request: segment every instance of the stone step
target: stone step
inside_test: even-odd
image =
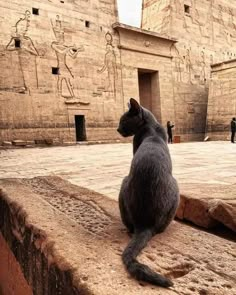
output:
[[[236,184],[229,185],[217,184],[202,184],[187,183],[183,184],[180,184],[181,199],[179,207],[177,211],[177,216],[179,219],[191,221],[193,223],[199,226],[206,228],[213,228],[221,224],[227,227],[234,232],[236,232],[236,200],[235,198]]]
[[[193,228],[175,221],[171,224],[165,232],[154,237],[138,258],[142,262],[149,265],[154,270],[172,279],[175,285],[169,290],[138,282],[128,275],[121,261],[121,254],[130,239],[120,219],[117,202],[90,190],[73,185],[57,177],[38,177],[31,179],[8,179],[0,180],[0,229],[4,238],[20,264],[23,273],[34,294],[73,294],[122,295],[181,294],[185,295],[192,294],[219,294],[231,295],[236,294],[236,258],[235,243]]]

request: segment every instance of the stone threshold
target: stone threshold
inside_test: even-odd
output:
[[[121,261],[121,254],[129,239],[126,230],[121,223],[119,215],[117,202],[93,191],[76,186],[58,177],[38,177],[31,179],[8,179],[0,180],[0,231],[19,264],[26,280],[32,290],[33,294],[59,294],[67,295],[80,294],[114,295],[127,294],[139,295],[166,294],[202,294],[236,294],[236,264],[235,243],[225,240],[221,238],[174,221],[165,232],[153,238],[139,257],[140,261],[173,280],[174,286],[169,289],[165,289],[138,282],[128,275]]]

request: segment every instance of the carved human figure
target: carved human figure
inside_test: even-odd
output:
[[[69,95],[67,98],[73,98],[74,96],[73,86],[71,82],[71,78],[75,78],[74,77],[70,69],[67,65],[66,60],[68,54],[71,58],[76,58],[78,51],[76,47],[68,46],[67,47],[64,43],[64,31],[61,25],[61,22],[58,15],[57,15],[54,27],[52,23],[55,38],[56,36],[56,41],[53,41],[51,44],[52,49],[54,50],[57,58],[57,67],[59,70],[57,85],[57,88],[60,96],[63,96],[62,89],[62,85],[63,81],[65,82]]]
[[[236,30],[236,26],[234,22],[234,16],[233,11],[230,7],[229,9],[229,17],[228,26],[235,32]]]
[[[205,84],[206,80],[206,68],[205,55],[204,51],[201,51],[200,64],[200,82],[203,84]]]
[[[219,24],[222,24],[220,25],[225,26],[223,18],[223,8],[220,4],[218,7],[218,20]]]
[[[186,50],[185,63],[185,68],[187,75],[187,81],[188,83],[192,83],[192,77],[191,79],[192,71],[193,67],[191,62],[190,51],[189,49]]]
[[[200,25],[199,17],[200,17],[198,10],[197,11],[195,0],[192,0],[191,3],[192,3],[191,8],[191,13],[192,23]]]
[[[15,33],[12,35],[10,40],[6,47],[6,50],[11,51],[17,51],[19,58],[19,67],[22,73],[24,86],[25,90],[30,89],[30,87],[38,87],[38,79],[37,70],[36,57],[39,55],[37,49],[36,49],[32,40],[27,34],[30,23],[30,11],[26,10],[23,18],[21,18],[17,21],[15,26],[16,28]],[[31,74],[34,72],[35,76]],[[29,74],[29,69],[30,71],[30,77]]]
[[[236,35],[236,25],[234,23],[234,15],[232,9],[229,8],[229,13],[228,26],[225,26],[225,28],[224,32],[226,35],[227,41],[230,46],[234,45],[233,44],[233,41],[235,41]]]
[[[104,64],[102,68],[98,70],[99,73],[103,73],[107,69],[108,79],[107,91],[113,92],[114,94],[116,93],[116,89],[117,71],[116,56],[114,51],[114,47],[112,43],[113,41],[112,35],[108,32],[107,34],[106,32],[105,38],[107,42],[106,47],[106,53],[104,59]]]
[[[182,70],[181,66],[184,62],[184,60],[180,53],[179,52],[179,51],[175,44],[172,48],[173,52],[174,62],[175,81],[178,82],[182,82]]]
[[[51,43],[51,47],[55,52],[57,59],[57,67],[59,71],[58,75],[57,86],[58,91],[59,95],[67,99],[70,99],[75,98],[72,81],[74,78],[74,76],[70,68],[68,67],[67,62],[67,57],[74,59],[76,58],[79,52],[84,51],[84,50],[83,46],[68,46],[64,44],[64,30],[62,27],[61,22],[59,16],[57,16],[55,23],[55,27],[52,22],[52,25],[53,29],[56,40]],[[89,103],[85,102],[79,100],[78,103],[83,104],[87,104]],[[68,90],[67,91],[68,94],[64,95],[64,90]],[[66,89],[62,88],[65,87],[62,85],[66,85]]]
[[[219,24],[219,34],[220,34],[219,36],[224,38],[230,46],[231,44],[232,46],[232,37],[231,33],[229,29],[230,28],[226,26],[223,18],[223,8],[220,4],[218,7],[218,17],[217,21]]]
[[[211,0],[209,4],[209,6],[206,19],[204,26],[201,27],[202,37],[204,37],[208,38],[209,41],[213,46],[214,42],[214,27],[213,23],[214,19],[213,12],[213,0]]]

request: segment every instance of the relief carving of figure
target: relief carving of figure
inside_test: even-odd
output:
[[[230,46],[232,46],[233,45],[233,41],[235,41],[236,35],[236,26],[234,22],[234,15],[232,9],[229,8],[229,15],[228,26],[226,26],[226,28],[225,33],[227,37],[227,41]]]
[[[214,20],[218,22],[220,26],[219,27],[219,36],[217,37],[223,37],[228,44],[231,45],[232,45],[232,36],[230,32],[225,24],[223,17],[223,8],[220,4],[218,7],[218,18],[214,18],[216,19]]]
[[[233,11],[230,7],[229,9],[229,15],[228,28],[229,26],[231,30],[235,32],[236,32],[236,26],[234,22],[234,16]]]
[[[104,59],[104,63],[103,67],[99,70],[98,69],[98,73],[102,73],[106,70],[108,75],[108,79],[107,81],[108,83],[106,87],[107,91],[116,94],[116,83],[118,75],[117,76],[117,71],[116,56],[114,51],[113,40],[112,35],[108,32],[107,34],[106,32],[105,38],[107,42],[106,47],[106,53]]]
[[[175,13],[179,15],[180,15],[181,19],[182,17],[183,23],[183,28],[185,28],[187,32],[189,32],[187,24],[184,13],[183,4],[181,1],[182,0],[171,0],[170,3],[169,8],[170,6],[170,18],[172,18],[173,11],[177,12]]]
[[[206,68],[205,55],[204,51],[201,52],[200,63],[200,82],[201,84],[205,84],[206,80]]]
[[[23,18],[21,18],[16,22],[15,27],[15,33],[12,35],[10,40],[6,47],[6,50],[11,51],[17,51],[18,55],[19,68],[21,72],[23,80],[23,90],[30,90],[31,87],[38,87],[38,82],[37,67],[36,58],[39,54],[33,43],[32,39],[27,35],[30,24],[30,17],[31,13],[27,10],[26,10]],[[35,76],[31,74],[34,72]]]
[[[197,24],[199,28],[199,31],[201,35],[202,37],[204,33],[202,29],[202,23],[200,21],[200,15],[198,9],[196,7],[196,3],[195,1],[197,0],[192,0],[191,3],[192,3],[191,14],[191,19],[193,24]]]
[[[179,52],[178,47],[177,49],[176,45],[173,45],[172,49],[173,49],[174,64],[175,80],[177,82],[182,82],[182,70],[181,65],[184,64],[184,60],[180,53]]]
[[[212,0],[211,0],[209,4],[209,6],[205,23],[203,27],[201,28],[202,36],[203,37],[209,38],[209,39],[208,43],[209,41],[213,46],[214,42],[214,27],[213,23],[214,19],[213,12],[213,5],[214,1]]]
[[[192,74],[193,66],[191,60],[190,54],[190,50],[188,49],[186,50],[185,63],[185,68],[187,75],[187,83],[192,83]]]
[[[53,30],[56,40],[51,43],[51,47],[55,52],[57,59],[58,76],[57,85],[58,92],[60,96],[66,98],[67,100],[74,99],[80,104],[89,104],[89,102],[82,101],[75,97],[72,80],[75,78],[71,70],[67,64],[67,57],[74,59],[76,58],[79,52],[84,51],[83,46],[71,46],[65,45],[64,34],[64,30],[62,27],[61,21],[58,15],[55,22],[55,25],[52,24]]]

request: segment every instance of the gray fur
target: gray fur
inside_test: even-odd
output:
[[[139,253],[146,245],[152,236],[165,230],[174,217],[179,201],[179,191],[177,183],[172,174],[172,164],[167,143],[167,137],[164,129],[157,121],[152,113],[138,104],[134,99],[130,99],[130,107],[129,111],[123,114],[120,120],[118,131],[124,137],[134,135],[133,144],[133,157],[130,170],[129,175],[125,177],[121,186],[119,197],[119,204],[121,217],[123,222],[130,232],[134,234],[132,239],[126,248],[122,256],[123,261],[128,271],[139,280],[146,281],[153,284],[168,287],[174,284],[170,280],[154,272],[147,266],[139,263],[136,258]]]

